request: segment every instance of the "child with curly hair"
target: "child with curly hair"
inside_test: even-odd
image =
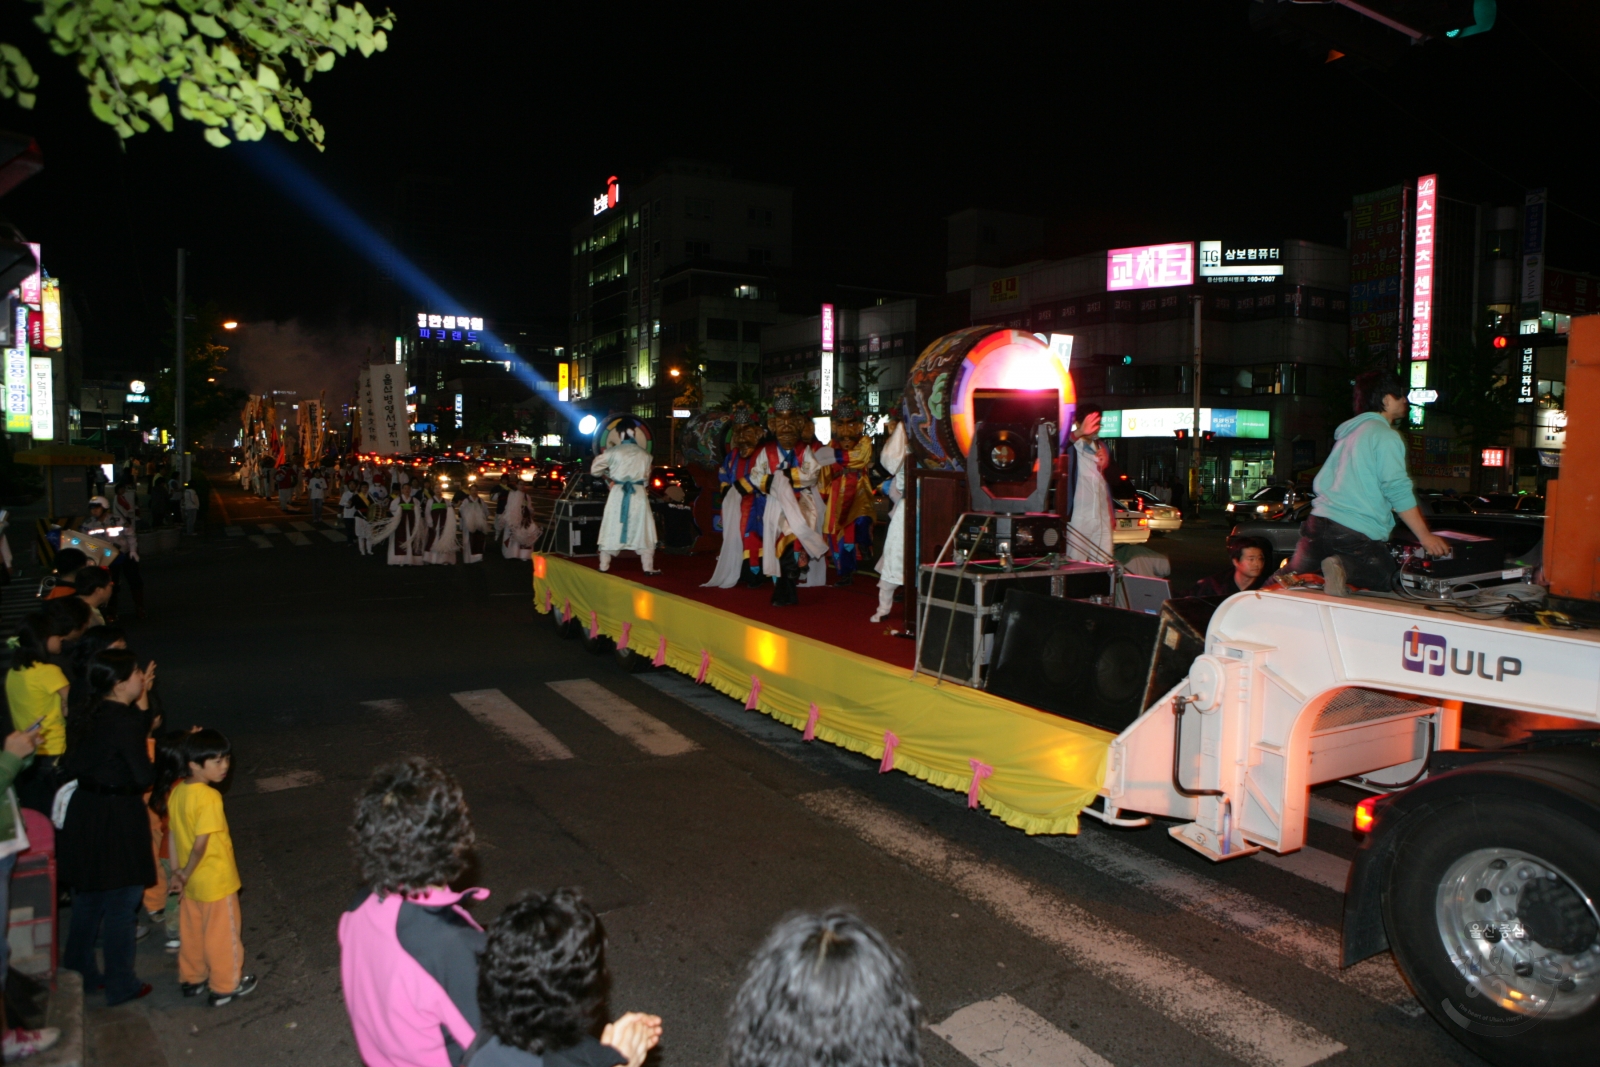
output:
[[[661,1036],[661,1019],[651,1015],[629,1012],[605,1026],[598,1040],[592,1034],[603,1012],[607,980],[604,931],[598,918],[577,889],[561,888],[550,894],[526,893],[508,907],[490,926],[481,958],[477,992],[483,1028],[467,1059],[470,1067],[639,1067]]]
[[[485,935],[459,903],[464,899],[485,899],[487,889],[451,890],[449,884],[464,873],[475,838],[460,785],[447,772],[420,757],[378,769],[357,801],[351,837],[364,890],[340,920],[341,974],[345,1002],[362,1060],[369,1067],[460,1067],[479,1029],[477,954],[484,949]]]

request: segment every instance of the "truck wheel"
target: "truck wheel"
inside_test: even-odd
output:
[[[563,620],[559,612],[552,610],[549,614],[557,634],[564,639],[571,639],[577,637],[582,631],[581,624],[575,616],[571,619]]]
[[[1482,1057],[1503,1067],[1586,1061],[1600,1041],[1600,832],[1541,804],[1500,793],[1487,793],[1445,804],[1417,820],[1399,843],[1383,904],[1384,922],[1397,963],[1428,1011],[1450,1033]]]
[[[591,654],[600,655],[614,651],[616,646],[614,640],[609,636],[601,634],[592,638],[585,631],[582,636],[584,649]]]
[[[623,669],[632,673],[643,673],[653,670],[652,657],[641,654],[629,648],[619,646],[616,651],[619,662]]]

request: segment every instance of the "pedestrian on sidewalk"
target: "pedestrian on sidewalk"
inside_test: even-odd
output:
[[[175,869],[170,884],[172,892],[181,894],[178,962],[181,994],[189,998],[208,991],[212,1007],[224,1006],[256,989],[258,977],[243,973],[244,960],[238,892],[241,886],[221,793],[215,787],[227,778],[231,764],[231,747],[226,737],[216,730],[203,729],[190,734],[181,744],[189,776],[174,789],[168,804],[170,861]]]
[[[0,915],[9,914],[9,881],[18,855],[31,847],[23,822],[22,809],[18,806],[12,786],[17,777],[29,764],[37,742],[38,726],[31,730],[11,732],[5,739],[0,755]],[[5,1063],[19,1061],[53,1046],[60,1038],[60,1030],[51,1026],[36,1031],[10,1027],[4,1013],[4,998],[0,995],[0,1048]],[[0,994],[3,990],[9,961],[10,947],[7,939],[0,938]]]
[[[63,764],[63,780],[77,782],[68,802],[57,848],[60,879],[74,888],[70,929],[60,965],[82,974],[85,993],[103,989],[108,1007],[143,997],[153,990],[135,974],[136,915],[145,888],[157,880],[143,795],[152,785],[153,773],[148,754],[146,714],[135,707],[153,681],[154,665],[141,671],[131,651],[107,650],[95,657],[88,670],[89,698],[69,719],[68,752]],[[96,941],[103,941],[104,971],[96,958]]]
[[[91,565],[78,570],[73,580],[74,594],[88,606],[90,614],[90,627],[104,626],[107,622],[102,610],[107,607],[114,592],[114,581],[108,568]]]
[[[362,1061],[368,1067],[459,1067],[462,1051],[472,1046],[479,1028],[478,957],[485,945],[484,933],[461,906],[462,899],[486,899],[487,889],[450,890],[449,886],[463,874],[476,839],[461,788],[452,776],[427,760],[416,757],[377,770],[358,799],[351,834],[358,871],[368,893],[341,917],[339,927],[343,995]]]
[[[321,520],[327,486],[327,481],[320,469],[310,471],[310,475],[306,481],[311,511],[311,518],[313,522],[320,522]]]
[[[191,481],[185,485],[182,496],[182,509],[186,536],[195,536],[200,506],[200,498],[196,489],[195,483]]]
[[[26,731],[38,727],[38,746],[32,764],[19,783],[19,795],[24,805],[49,815],[58,782],[57,764],[68,748],[66,723],[70,681],[62,669],[50,660],[61,656],[65,647],[80,638],[89,625],[89,607],[80,599],[70,596],[48,602],[22,621],[4,687],[14,730]]]

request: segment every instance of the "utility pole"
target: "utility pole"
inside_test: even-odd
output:
[[[190,475],[187,451],[185,447],[186,431],[185,302],[185,249],[179,248],[177,254],[175,332],[175,421],[176,445],[179,457],[179,480],[187,486]]]
[[[1189,499],[1195,516],[1199,516],[1201,451],[1201,428],[1200,421],[1202,358],[1202,320],[1203,294],[1196,293],[1191,296],[1193,311],[1193,357],[1192,368],[1193,402],[1191,438],[1191,463],[1188,482]]]

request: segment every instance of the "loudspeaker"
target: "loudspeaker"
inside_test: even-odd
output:
[[[557,554],[569,557],[598,555],[598,536],[605,505],[604,500],[581,500],[566,499],[557,502],[553,517],[555,528],[554,550]]]
[[[1205,627],[1221,598],[1185,598],[1166,601],[1159,616],[1075,600],[1058,599],[1014,590],[1006,592],[995,639],[996,652],[988,674],[987,691],[1035,708],[1119,733],[1185,675],[1196,656],[1203,652]]]

